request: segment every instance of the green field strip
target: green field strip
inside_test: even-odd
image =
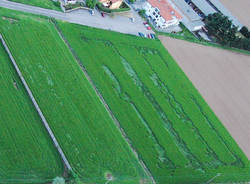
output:
[[[141,82],[139,78],[138,78],[136,74],[131,67],[127,62],[128,61],[124,61],[124,58],[120,58],[123,62],[123,63],[127,68],[127,73],[128,71],[129,75],[133,77],[135,82],[140,89],[140,91],[145,91],[144,94],[145,96],[146,94],[146,97],[149,92]],[[190,155],[189,154],[188,148],[185,148],[185,144],[183,144],[183,140],[182,142],[179,137],[172,128],[167,126],[168,131],[169,129],[170,135],[172,132],[172,137],[176,137],[175,141],[177,145],[178,143],[183,146],[181,148],[181,150],[183,147],[183,150],[182,150],[184,155],[187,154],[187,157],[191,156],[191,160],[192,159],[192,155]],[[161,112],[160,114],[162,115],[162,113],[163,113],[158,104],[154,104],[156,103],[154,99],[153,97],[152,99],[152,95],[148,94],[149,101],[153,101],[152,105],[153,104],[157,106],[155,107],[159,109],[157,110]],[[169,123],[165,116],[163,117],[163,121],[166,121],[167,125]],[[109,51],[102,48],[102,51],[105,51],[106,54],[109,55]],[[124,62],[125,62],[127,63],[124,64]],[[118,52],[115,50],[114,50],[114,51]],[[120,56],[119,53],[118,56]],[[149,106],[146,107],[149,108]],[[117,59],[116,57],[115,59]],[[195,159],[194,157],[193,159]],[[119,58],[118,59],[119,61]],[[126,69],[125,70],[126,72]],[[130,88],[131,90],[131,87]],[[144,109],[143,110],[144,112]]]
[[[119,113],[119,116],[121,116],[125,115],[124,119],[126,119],[128,120],[122,124],[129,135],[130,130],[131,131],[131,135],[135,136],[135,133],[132,132],[130,127],[126,125],[126,122],[128,123],[131,122],[132,118],[129,122],[128,119],[129,117],[127,116],[130,116],[134,118],[139,118],[135,116],[134,117],[135,112],[133,112],[133,109],[129,111],[127,110],[131,109],[128,105],[128,107],[121,108],[128,112],[124,113]],[[148,152],[151,149],[146,139],[146,137],[144,137],[146,145],[148,145],[146,148],[143,145],[144,142],[141,141],[136,144],[137,150],[141,150],[140,149]],[[98,56],[94,56],[95,58],[95,60],[90,62],[97,61],[95,64],[88,65],[87,67],[91,68],[89,67],[97,68],[98,64],[98,61],[99,61],[104,59],[107,57],[109,60],[113,58],[108,57],[108,56],[103,55],[99,58]],[[134,126],[140,126],[140,128],[138,127],[137,131],[141,131],[142,127],[139,124],[137,125],[134,123],[137,121],[133,121],[133,124],[134,128],[137,128]],[[102,73],[102,71],[98,71],[95,73],[91,73],[93,74],[92,76],[95,80],[95,77],[98,77],[98,73]],[[105,51],[105,53],[107,52],[103,46],[101,45],[99,49],[101,53],[102,52]],[[161,167],[167,167],[159,161],[154,161]],[[151,156],[151,159],[147,160],[149,162],[146,164],[150,164],[155,162],[152,161],[156,158],[153,159]],[[157,172],[155,170],[154,172],[161,176],[164,176],[163,172],[161,175],[160,171],[159,169]],[[137,137],[145,135],[145,133],[137,133],[136,136]],[[122,67],[118,67],[114,70],[111,70],[116,72],[122,68]],[[114,112],[118,110],[119,109],[115,110],[116,109],[111,107],[112,111]],[[146,159],[145,157],[149,155],[151,153],[147,153],[149,154],[143,155],[144,159]],[[104,87],[105,85],[107,88],[111,88],[106,85],[108,84],[106,80]],[[170,148],[170,142],[172,142],[170,138],[169,140],[168,145]],[[171,152],[175,145],[171,146],[171,149],[167,149],[170,150]],[[98,52],[98,48],[96,46],[95,48],[95,52]],[[175,159],[177,160],[182,158],[182,155],[180,155],[180,157]],[[86,43],[86,46],[89,47],[90,45],[90,43]],[[99,44],[103,41],[99,40],[98,39],[98,44]],[[91,51],[89,50],[85,50],[87,53]],[[100,83],[96,83],[99,84],[96,86],[100,87]],[[112,50],[108,48],[107,48],[107,50]],[[139,141],[138,139],[133,139]],[[152,166],[150,169],[151,169],[154,167]],[[129,85],[127,82],[126,85]],[[117,103],[121,103],[123,102],[119,102]],[[125,125],[126,126],[128,127],[125,128]],[[80,44],[83,45],[83,43]],[[86,64],[85,61],[84,64]],[[112,67],[112,65],[109,66]],[[130,88],[130,87],[131,86],[127,87]],[[156,123],[158,122],[157,120]]]
[[[204,145],[204,139],[194,125],[185,114],[184,114],[180,104],[176,102],[173,96],[168,93],[166,98],[159,90],[157,86],[152,83],[155,82],[161,82],[156,73],[152,71],[145,58],[143,60],[139,58],[134,55],[132,50],[131,54],[130,61],[136,61],[131,63],[134,68],[138,73],[138,75],[143,75],[146,71],[148,76],[141,77],[142,81],[144,85],[148,86],[148,93],[155,95],[155,101],[152,103],[157,103],[159,107],[157,108],[161,108],[161,112],[167,114],[164,116],[168,116],[172,123],[175,128],[182,138],[182,140],[185,140],[185,144],[191,149],[192,147],[192,152],[198,157],[200,162],[209,162],[211,165],[214,161],[217,167],[220,162],[215,158],[217,157],[213,158],[213,155],[208,155],[207,152],[213,152],[209,146]],[[154,81],[149,79],[154,75],[154,80],[157,79],[160,81]],[[166,91],[169,89],[164,86]],[[193,148],[197,148],[196,152]],[[199,157],[203,155],[206,157]],[[123,51],[124,54],[127,51]],[[190,135],[196,135],[191,137]],[[190,151],[189,149],[185,151]],[[209,157],[212,156],[212,158]]]
[[[211,126],[213,126],[213,124],[209,122],[203,123],[202,124],[199,120],[198,122],[197,119],[194,121],[191,119],[192,117],[190,112],[188,116],[186,112],[185,112],[184,108],[181,104],[182,109],[181,110],[186,113],[184,114],[195,127],[199,134],[207,138],[205,139],[208,140],[209,140],[211,148],[212,147],[214,147],[213,151],[217,154],[218,154],[219,159],[225,164],[229,163],[233,163],[235,160],[235,158],[231,152],[225,145],[224,141],[217,132],[216,129],[212,130],[211,131]],[[158,72],[164,82],[162,82],[162,85],[164,85],[166,90],[166,86],[167,80],[168,79],[164,79],[165,73]],[[152,63],[151,68],[152,66],[155,70],[157,65],[150,61],[154,61],[154,59],[153,57],[149,57],[148,62]],[[195,115],[201,119],[205,116],[202,115],[201,117],[201,114]],[[195,109],[195,107],[191,106],[189,102],[189,109]],[[192,101],[191,97],[189,96],[185,98],[189,98],[191,102]],[[175,101],[177,101],[175,97],[174,96]],[[171,89],[167,89],[169,92],[170,90]],[[217,148],[216,150],[215,146],[217,146]],[[220,150],[218,150],[219,147]],[[220,154],[223,153],[223,155]]]
[[[53,23],[60,36],[67,46],[71,52],[81,68],[84,74],[88,81],[91,85],[97,95],[107,111],[114,122],[119,129],[121,134],[128,144],[130,148],[133,152],[136,157],[137,157],[140,164],[144,170],[145,172],[154,184],[156,183],[150,172],[143,161],[138,157],[138,154],[136,150],[132,145],[130,140],[121,126],[120,123],[115,117],[113,113],[104,99],[102,95],[97,88],[95,84],[90,77],[87,72],[85,67],[84,67],[76,54],[62,33],[55,20],[56,19],[51,19],[51,20]],[[104,65],[104,69],[109,75],[115,83],[116,87],[118,93],[122,93],[121,92],[119,88],[120,87],[118,82],[115,77],[115,76],[112,75],[112,71],[111,71],[106,67]],[[156,147],[159,148],[159,146]]]
[[[97,62],[93,65],[89,65],[92,63],[85,63],[88,68],[94,66],[95,70],[100,63],[99,60],[106,60],[105,64],[109,64],[109,66],[112,70],[116,74],[118,69],[121,70],[116,76],[120,76],[122,74],[125,79],[119,78],[119,81],[123,84],[123,88],[126,92],[123,96],[122,98],[128,99],[128,95],[126,98],[126,93],[130,93],[129,94],[132,102],[136,106],[138,105],[142,111],[148,110],[148,112],[150,119],[155,117],[156,116],[152,116],[152,110],[157,114],[156,110],[149,108],[153,105],[146,101],[143,103],[147,103],[142,107],[141,107],[140,103],[144,97],[143,98],[143,94],[139,95],[140,94],[140,90],[136,88],[135,87],[132,81],[128,80],[129,79],[129,75],[125,78],[124,73],[125,75],[126,71],[123,66],[121,62],[120,62],[118,66],[114,67],[113,68],[112,63],[120,59],[121,59],[119,54],[118,56],[117,52],[115,56],[115,53],[111,59],[109,56],[111,54],[116,50],[112,50],[111,48],[106,48],[100,43],[97,44],[100,45],[99,51],[96,47],[96,51],[103,52],[105,52],[105,55],[103,55],[99,58],[96,58]],[[169,141],[167,146],[166,144],[166,140],[171,140],[171,136],[168,137],[168,133],[164,138],[161,138],[161,142],[165,145],[166,151],[170,151],[175,154],[179,155],[179,158],[174,160],[175,163],[179,163],[182,161],[182,157],[183,157],[179,152],[178,150],[174,151],[175,144],[170,145],[172,141]],[[135,111],[133,106],[128,106],[125,108],[121,108],[125,110],[126,110],[130,109],[130,112],[123,112],[127,114],[125,116],[130,115],[129,121],[133,122],[133,124],[138,121],[139,125],[141,124],[141,120],[140,116],[137,115],[137,111]],[[164,130],[164,127],[157,123],[160,122],[160,119],[154,119],[154,121],[151,121],[151,125],[157,128],[157,125],[161,126]],[[113,103],[112,106],[112,111],[117,113],[122,110],[114,108]],[[126,122],[128,122],[124,120],[129,118],[128,117],[123,119],[123,126],[126,126]],[[92,74],[93,78],[98,75],[101,71],[99,71],[95,73],[97,74]],[[135,147],[140,146],[139,143],[141,144],[141,140],[138,144],[138,145]],[[137,95],[132,94],[133,90],[136,94]],[[102,84],[107,84],[106,81]],[[170,149],[166,149],[170,147],[172,148]],[[141,135],[145,134],[146,133],[142,133]],[[134,133],[130,135],[133,136]],[[156,136],[160,135],[162,134],[156,134],[158,135]],[[136,93],[134,90],[137,90]],[[148,107],[145,109],[144,107],[146,107]],[[149,143],[147,147],[150,145]],[[145,113],[142,114],[145,115]],[[140,135],[135,135],[138,136]],[[161,163],[160,161],[159,164]]]
[[[42,123],[28,96],[3,47],[2,43],[0,43],[0,99],[0,168],[0,183],[37,183],[50,182],[54,177],[62,175],[63,171],[63,165],[58,154],[45,129],[42,125]]]
[[[152,140],[156,150],[158,154],[158,156],[161,161],[166,163],[171,168],[175,168],[175,166],[173,162],[168,158],[166,156],[165,149],[164,149],[159,141],[152,131],[148,123],[143,117],[141,113],[128,95],[122,91],[121,87],[118,80],[117,79],[109,68],[105,66],[103,66],[104,69],[107,74],[115,84],[114,83],[116,91],[121,98],[129,103],[132,107],[143,124],[147,131],[149,135]]]
[[[167,52],[158,41],[153,41],[120,34],[77,25],[59,22],[59,26],[63,34],[69,42],[74,51],[84,66],[105,100],[127,134],[138,153],[148,167],[157,183],[195,183],[206,182],[218,173],[223,173],[214,180],[220,182],[237,181],[246,181],[250,179],[250,175],[247,174],[250,170],[249,162],[230,135],[217,118],[192,84]],[[229,176],[232,171],[235,175]],[[172,122],[172,127],[167,123]]]
[[[148,87],[144,84],[140,78],[137,73],[133,68],[128,62],[125,58],[121,58],[122,62],[127,73],[128,73],[135,83],[140,90],[143,93],[153,106],[153,107],[158,113],[158,115],[161,119],[164,125],[164,127],[171,136],[174,142],[185,157],[190,161],[191,165],[191,167],[196,168],[201,168],[201,164],[199,160],[196,157],[190,150],[183,139],[181,137],[175,127],[174,129],[173,123],[168,117],[164,110],[162,108],[159,103],[156,99],[158,97],[157,95],[153,96]]]
[[[84,182],[91,182],[103,183],[106,181],[105,174],[111,173],[114,178],[113,183],[137,183],[143,180],[146,184],[151,182],[144,172],[142,168],[112,120],[92,87],[84,76],[79,66],[51,23],[47,19],[33,18],[20,19],[17,23],[13,24],[7,21],[0,20],[1,25],[0,28],[17,63],[33,93],[38,103],[63,150],[74,170]]]

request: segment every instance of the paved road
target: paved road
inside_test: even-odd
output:
[[[131,20],[127,17],[118,15],[114,17],[107,16],[103,17],[100,14],[96,9],[95,11],[95,15],[93,16],[86,10],[77,10],[70,13],[65,13],[53,10],[46,9],[27,5],[22,4],[8,1],[6,0],[0,0],[0,7],[26,12],[34,14],[42,15],[52,17],[61,20],[73,23],[75,23],[92,27],[101,28],[103,29],[116,31],[118,32],[137,35],[139,33],[137,32],[149,33],[153,31],[147,31],[143,24],[143,21],[136,12],[132,11],[132,15],[134,16],[136,22],[132,23]]]

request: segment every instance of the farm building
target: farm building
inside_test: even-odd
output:
[[[168,0],[168,1],[174,8],[178,10],[183,18],[182,18],[181,22],[191,31],[196,31],[201,30],[204,25],[203,20],[202,22],[202,17],[197,14],[185,1],[186,0]]]
[[[200,13],[204,15],[202,16],[208,16],[206,15],[212,14],[216,12],[219,12],[226,16],[228,16],[232,21],[232,22],[235,26],[242,27],[242,25],[225,7],[221,4],[219,0],[184,0],[197,12],[202,12]]]
[[[99,0],[99,2],[100,2],[106,7],[110,9],[117,9],[122,5],[123,1],[124,0]]]
[[[152,20],[158,27],[163,29],[168,27],[171,26],[177,26],[182,18],[182,17],[177,10],[176,10],[165,0],[148,0],[144,5],[145,12],[148,17],[152,19]]]
[[[221,4],[219,0],[169,0],[169,2],[175,5],[180,11],[185,18],[182,21],[187,28],[191,31],[196,31],[201,29],[204,25],[202,21],[203,20],[205,16],[218,12],[219,12],[229,17],[234,25],[239,27],[241,29],[242,25],[225,7]]]

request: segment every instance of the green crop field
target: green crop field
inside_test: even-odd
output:
[[[132,144],[136,149],[140,157],[144,162],[152,174],[157,183],[163,184],[170,183],[200,183],[205,182],[214,177],[215,181],[219,182],[240,181],[250,181],[250,162],[206,103],[170,55],[163,47],[159,41],[154,41],[108,31],[100,30],[95,29],[73,24],[58,22],[58,26],[72,48],[76,56],[80,60],[130,139]]]
[[[35,16],[27,15],[1,9],[0,14],[0,31],[5,39],[23,75],[56,137],[70,163],[75,171],[84,182],[89,183],[104,183],[108,174],[112,175],[114,180],[112,183],[123,184],[129,184],[138,183],[144,181],[147,183],[148,178],[138,161],[119,131],[88,81],[87,80],[71,53],[55,29],[54,24],[47,19]]]
[[[8,0],[11,1],[15,2],[29,5],[36,6],[43,8],[56,10],[61,11],[60,4],[56,2],[53,2],[53,0]]]
[[[4,37],[16,61],[73,169],[84,183],[137,184],[150,183],[150,179],[143,169],[116,125],[110,117],[107,111],[82,71],[77,60],[83,65],[127,135],[140,160],[144,162],[157,184],[175,184],[204,183],[212,179],[217,182],[243,182],[250,181],[250,162],[212,111],[173,59],[159,41],[145,39],[134,36],[96,29],[58,21],[56,27],[51,20],[42,17],[25,14],[0,8],[0,32]],[[62,175],[62,164],[37,115],[13,69],[2,47],[0,47],[0,82],[4,84],[1,88],[0,115],[0,124],[6,125],[0,129],[0,184],[2,178],[6,184],[8,178],[19,178],[22,171],[28,174],[22,176],[32,182],[33,178],[51,179],[54,175]],[[18,129],[22,121],[16,121],[24,118],[33,118],[23,122],[34,123],[33,126],[23,125],[24,130]],[[107,174],[113,175],[114,181],[107,182]],[[63,38],[67,40],[71,49],[64,43]],[[17,149],[18,143],[26,145]],[[45,156],[39,150],[46,150]],[[19,113],[13,117],[8,114]],[[23,180],[15,180],[17,184]],[[33,138],[28,142],[28,136]],[[19,163],[14,166],[10,164]]]
[[[55,177],[63,174],[63,165],[60,158],[42,123],[39,117],[23,87],[3,47],[0,41],[0,184],[13,183],[39,183],[50,182]]]

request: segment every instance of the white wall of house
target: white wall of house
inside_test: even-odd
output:
[[[64,0],[64,3],[67,4],[76,4],[77,0]]]
[[[160,14],[160,10],[156,7],[151,6],[151,4],[147,2],[145,3],[143,8],[145,9],[145,14],[151,18],[156,25],[157,26],[163,29],[168,27],[171,26],[177,26],[179,24],[179,20],[173,16],[173,19],[168,21],[165,20]]]

